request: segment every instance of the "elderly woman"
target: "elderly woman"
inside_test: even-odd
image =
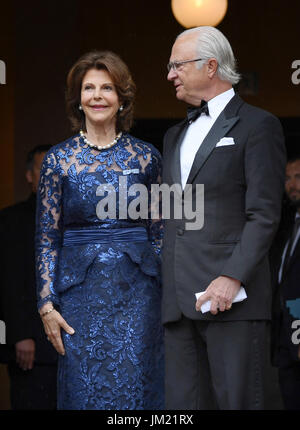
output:
[[[159,152],[151,145],[127,133],[132,124],[135,87],[127,67],[116,54],[107,51],[88,53],[79,59],[68,74],[66,98],[69,117],[77,134],[52,148],[45,157],[42,169],[38,197],[36,243],[39,310],[48,338],[60,355],[58,377],[58,409],[163,409],[163,355],[160,316],[159,248],[162,229],[161,222],[139,214],[140,209],[151,202],[150,195],[151,183],[160,183],[161,159]],[[135,186],[140,192],[140,202],[128,189]]]

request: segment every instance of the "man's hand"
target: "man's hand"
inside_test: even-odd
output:
[[[20,341],[15,344],[16,354],[16,361],[19,366],[24,370],[31,370],[33,367],[33,365],[35,357],[35,343],[33,339],[25,339],[21,341]]]
[[[210,312],[215,315],[218,313],[218,310],[222,312],[231,308],[232,302],[239,290],[241,285],[241,281],[225,276],[220,276],[211,282],[207,288],[204,294],[197,300],[196,305],[196,310],[200,311],[202,306],[207,300],[211,300]]]

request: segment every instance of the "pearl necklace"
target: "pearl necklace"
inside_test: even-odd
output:
[[[116,144],[119,139],[121,138],[122,134],[122,132],[120,132],[112,142],[104,146],[96,145],[90,142],[86,137],[83,131],[81,130],[80,129],[80,134],[86,144],[93,148],[95,148],[99,150],[101,150],[109,148]]]

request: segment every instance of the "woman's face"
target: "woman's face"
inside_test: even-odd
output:
[[[115,125],[116,121],[116,116],[120,105],[117,93],[113,82],[108,72],[105,70],[89,69],[82,79],[81,98],[81,105],[86,118],[86,126],[90,125],[99,126],[99,125],[108,126]]]

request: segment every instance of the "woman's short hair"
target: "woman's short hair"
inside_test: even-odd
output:
[[[67,77],[66,104],[67,113],[72,125],[72,129],[78,132],[81,128],[86,132],[85,115],[79,108],[81,101],[81,89],[83,79],[88,70],[93,69],[102,70],[106,70],[109,74],[115,86],[118,96],[120,102],[123,107],[123,111],[118,111],[117,115],[116,130],[117,133],[121,131],[126,132],[131,128],[133,121],[133,111],[136,88],[128,68],[121,58],[116,54],[110,51],[93,51],[85,54],[75,63],[69,72]]]

